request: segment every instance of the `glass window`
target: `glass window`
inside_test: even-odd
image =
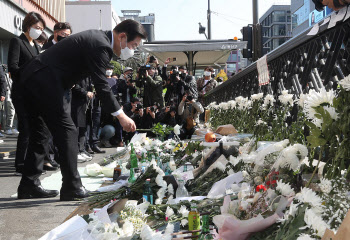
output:
[[[291,21],[291,16],[289,16],[291,15],[287,16],[287,22],[290,23]]]
[[[274,12],[273,17],[273,22],[285,22],[286,20],[286,15],[285,11],[274,11],[273,14]]]
[[[273,25],[272,30],[273,28],[272,32],[273,30],[273,36],[285,36],[286,34],[286,27],[287,26],[283,25],[279,24],[281,25]]]
[[[235,53],[231,53],[228,60],[229,62],[233,62],[237,61],[237,54]]]
[[[229,63],[231,64],[227,64],[227,69],[234,70],[236,70],[236,64],[234,63]]]

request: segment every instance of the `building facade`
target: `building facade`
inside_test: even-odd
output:
[[[155,14],[153,13],[151,13],[146,16],[140,16],[141,11],[139,10],[121,10],[122,14],[123,12],[123,17],[120,18],[122,21],[127,19],[131,19],[139,22],[143,25],[148,34],[148,38],[147,40],[148,42],[152,42],[155,41],[155,33],[154,29],[155,19]]]
[[[275,49],[282,44],[292,38],[291,14],[290,5],[274,5],[269,9],[267,10],[259,20],[262,27],[262,36],[263,52],[264,54]]]
[[[110,30],[114,29],[117,24],[121,22],[120,18],[118,16],[112,6],[111,1],[66,1],[66,10],[65,8],[66,21],[70,23],[73,30],[73,34],[76,33],[91,29]]]
[[[327,7],[324,8],[324,11],[320,12],[319,13],[316,9],[315,11],[315,6],[312,0],[291,0],[292,23],[292,32],[293,36],[295,36],[301,33],[307,29],[314,24],[320,21],[330,14],[331,14],[332,10]]]
[[[47,27],[44,32],[49,36],[53,33],[53,28],[58,19],[61,21],[65,19],[58,15],[55,17],[49,13],[59,12],[62,13],[64,18],[64,1],[60,0],[49,0],[50,4],[42,5],[44,1],[24,0],[0,0],[0,62],[6,64],[7,64],[7,58],[10,39],[14,37],[19,36],[22,32],[22,23],[27,13],[33,11],[38,12],[44,19],[46,23]]]

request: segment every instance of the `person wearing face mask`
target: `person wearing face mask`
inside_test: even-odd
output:
[[[201,104],[204,105],[204,98],[205,94],[217,86],[217,81],[213,78],[212,77],[213,72],[214,74],[214,69],[211,67],[206,67],[204,70],[204,78],[202,78],[198,79],[197,84],[198,94],[199,98],[198,99]]]
[[[181,66],[180,65],[179,70],[181,81],[181,83],[183,87],[183,92],[188,91],[189,91],[191,95],[194,99],[198,99],[198,96],[197,83],[194,77],[188,74],[185,66]]]
[[[29,12],[24,19],[22,27],[23,32],[19,37],[15,37],[10,40],[8,55],[8,69],[13,81],[11,97],[17,114],[19,135],[18,134],[15,164],[16,171],[15,175],[21,175],[24,167],[24,161],[27,152],[29,137],[29,131],[27,111],[24,105],[25,99],[23,90],[19,83],[21,74],[23,71],[23,66],[40,53],[40,47],[34,40],[38,39],[46,26],[45,22],[41,15],[35,12]],[[44,172],[41,169],[40,173]]]
[[[51,47],[60,41],[64,39],[72,34],[72,30],[71,25],[67,22],[59,22],[54,25],[54,34],[50,37],[48,42],[43,46],[43,50],[45,50]]]
[[[117,118],[125,131],[135,131],[136,127],[134,121],[127,117],[118,103],[109,86],[105,75],[107,66],[110,62],[114,53],[125,60],[133,56],[134,50],[138,47],[142,39],[147,39],[147,33],[141,24],[133,20],[129,19],[118,24],[112,31],[88,30],[75,34],[51,47],[26,65],[21,76],[21,86],[25,89],[26,107],[29,118],[30,133],[29,144],[24,171],[17,191],[19,199],[34,198],[48,198],[58,196],[58,190],[47,190],[42,187],[39,178],[45,150],[42,142],[49,129],[52,134],[54,142],[58,149],[60,166],[62,177],[62,186],[60,192],[60,201],[70,201],[88,197],[90,193],[83,187],[77,167],[77,155],[78,151],[77,140],[77,131],[70,114],[71,99],[69,94],[72,87],[83,77],[90,76],[96,92],[105,111]]]
[[[146,71],[146,76],[145,74],[146,79],[146,83],[144,89],[144,96],[145,94],[144,101],[144,106],[147,107],[152,106],[152,104],[156,103],[162,108],[164,107],[163,90],[163,83],[162,78],[158,75],[156,75],[156,69],[154,66],[150,66]]]

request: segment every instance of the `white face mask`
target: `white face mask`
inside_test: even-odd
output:
[[[107,76],[111,76],[113,72],[113,70],[106,70],[106,74]]]
[[[39,37],[42,33],[43,32],[39,29],[31,28],[29,32],[29,36],[33,39],[35,39],[39,38]]]
[[[129,49],[131,48],[127,47],[127,37],[126,40],[126,47],[124,48],[122,48],[121,43],[120,41],[121,52],[120,56],[121,60],[126,60],[133,56],[134,56],[134,49]]]
[[[211,76],[211,72],[207,71],[205,71],[204,74],[204,76],[209,77],[207,76]]]

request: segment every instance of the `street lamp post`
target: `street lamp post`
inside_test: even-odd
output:
[[[208,38],[210,41],[211,37],[211,17],[210,4],[210,0],[208,0],[208,9],[207,13],[208,25]]]

